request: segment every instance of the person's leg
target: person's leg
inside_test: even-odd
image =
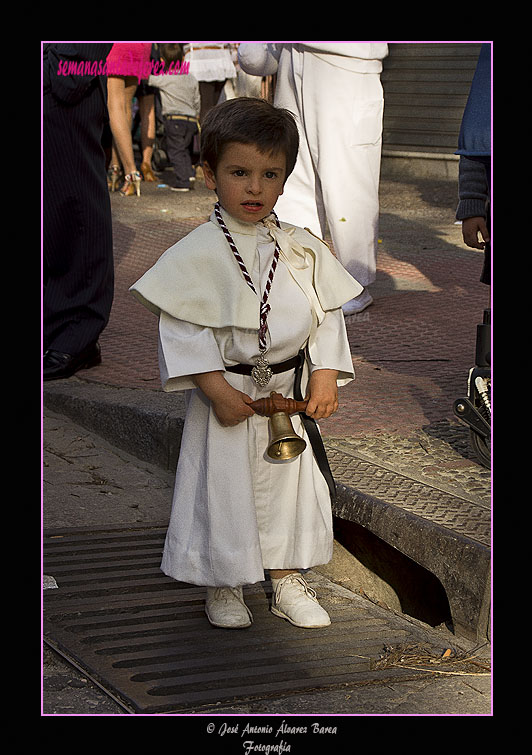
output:
[[[220,95],[226,81],[212,81],[206,82],[200,81],[199,84],[201,105],[200,106],[200,123],[202,123],[209,110],[216,105],[219,99]]]
[[[123,178],[123,172],[115,142],[113,137],[112,141],[110,162],[107,173],[108,177],[108,187],[113,193],[118,189],[120,180]]]
[[[102,94],[97,88],[75,105],[65,105],[51,95],[46,95],[43,102],[43,336],[45,350],[75,356],[92,347],[107,324],[112,303],[114,284],[111,212],[105,174],[105,156],[101,144],[102,131],[106,112]],[[44,379],[48,378],[45,365]]]
[[[294,50],[284,49],[281,56],[275,91],[275,106],[289,110],[295,117],[299,129],[300,143],[296,164],[285,185],[283,194],[279,197],[275,209],[279,219],[310,229],[315,235],[323,237],[325,229],[325,220],[320,188],[306,134],[302,95],[303,53]]]
[[[356,74],[328,64],[309,53],[282,51],[275,98],[276,106],[285,107],[296,114],[302,142],[295,169],[275,207],[279,217],[310,229],[314,233],[323,237],[325,230],[325,215],[337,257],[347,270],[365,287],[375,281],[379,206],[378,197],[380,167],[383,99],[379,74]],[[366,290],[361,295],[366,301],[353,301],[353,311],[359,311],[373,301]]]
[[[155,138],[155,132],[156,126],[155,117],[154,94],[150,94],[139,97],[139,103],[141,134],[141,147],[142,153],[141,172],[145,181],[155,182],[156,178],[153,172],[151,163]]]
[[[140,175],[136,170],[131,133],[131,123],[132,101],[136,88],[136,77],[109,76],[107,81],[108,91],[108,107],[110,122],[114,143],[126,176],[126,182],[121,193],[129,193],[129,188],[133,181],[137,189],[137,194],[140,194]]]
[[[190,178],[192,174],[192,169],[190,155],[188,148],[195,128],[194,124],[185,120],[177,119],[169,119],[165,121],[165,125],[167,140],[167,151],[169,160],[174,170],[174,182],[171,188],[185,190],[190,188]]]
[[[135,79],[131,77],[109,76],[107,81],[108,93],[108,106],[111,129],[113,134],[114,143],[125,173],[135,172],[136,167],[134,158],[131,134],[131,107],[132,97],[135,90]]]
[[[335,253],[347,271],[365,287],[375,281],[376,273],[376,257],[378,237],[379,191],[383,102],[382,88],[378,74],[359,74],[329,65],[313,55],[305,56],[305,75],[303,83],[303,97],[306,131],[321,186],[326,215]]]

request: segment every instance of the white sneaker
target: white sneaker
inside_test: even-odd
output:
[[[342,307],[343,313],[347,316],[361,312],[371,305],[374,300],[368,291],[365,288],[360,295],[344,304]]]
[[[243,598],[243,587],[238,587],[234,588],[228,587],[208,587],[205,605],[205,612],[210,622],[214,626],[224,628],[242,628],[249,627],[252,622],[252,616],[251,612],[246,605]]]
[[[309,628],[327,627],[331,622],[329,615],[318,603],[315,591],[309,587],[301,574],[293,573],[281,578],[276,585],[272,600],[271,610],[273,614],[287,620],[295,626]]]

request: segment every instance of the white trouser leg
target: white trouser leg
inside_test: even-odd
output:
[[[319,206],[323,203],[335,251],[343,265],[364,286],[375,280],[378,221],[378,194],[380,170],[383,98],[379,74],[359,74],[333,66],[311,54],[292,51],[293,72],[286,71],[286,60],[282,57],[276,93],[276,105],[288,108],[297,115],[302,134],[302,146],[295,170],[287,182],[276,208],[280,218],[309,228],[316,233],[324,233],[323,222],[319,224]]]
[[[325,213],[322,200],[320,183],[310,153],[305,130],[302,96],[303,53],[293,49],[284,49],[281,54],[275,93],[275,106],[289,110],[296,116],[300,137],[300,146],[296,165],[286,184],[284,193],[280,196],[275,209],[280,219],[311,230],[315,235],[323,237],[325,230]]]

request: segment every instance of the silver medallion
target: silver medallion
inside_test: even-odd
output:
[[[263,353],[259,357],[255,365],[251,371],[251,376],[256,385],[260,387],[265,387],[269,382],[273,374],[268,362]]]

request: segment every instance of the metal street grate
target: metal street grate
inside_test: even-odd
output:
[[[204,588],[183,584],[166,577],[159,569],[166,528],[156,527],[143,529],[52,531],[44,533],[44,574],[53,577],[58,587],[44,590],[44,641],[74,663],[131,713],[160,713],[197,711],[209,706],[275,697],[314,690],[333,689],[352,684],[382,682],[391,679],[412,678],[413,673],[402,669],[372,669],[373,664],[385,645],[412,641],[416,631],[386,618],[372,604],[347,598],[342,592],[320,589],[320,600],[332,617],[332,626],[322,629],[299,629],[273,616],[269,609],[269,582],[245,588],[246,600],[254,615],[254,623],[246,630],[224,630],[211,627],[204,613]]]

